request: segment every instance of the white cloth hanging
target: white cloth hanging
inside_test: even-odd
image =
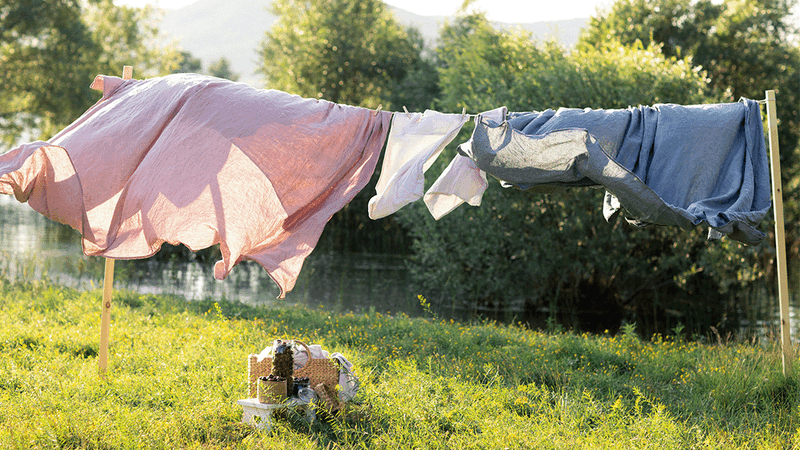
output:
[[[471,158],[458,153],[448,166],[425,194],[424,201],[433,217],[438,220],[465,202],[473,206],[480,206],[483,194],[488,187],[488,183],[485,172],[479,169]],[[493,121],[502,122],[505,118],[507,110],[504,106],[483,113],[475,117],[476,122],[482,116]],[[471,146],[472,138],[460,146]]]
[[[424,174],[443,150],[456,136],[468,118],[466,114],[447,114],[427,109],[424,113],[395,113],[387,141],[381,173],[376,188],[377,194],[369,200],[368,211],[370,219],[378,219],[392,214],[407,204],[422,198],[424,191]]]
[[[457,154],[435,182],[425,194],[423,199],[431,215],[437,220],[451,212],[465,202],[473,206],[480,206],[483,194],[488,187],[488,183],[485,172],[479,169],[471,158],[465,157]]]

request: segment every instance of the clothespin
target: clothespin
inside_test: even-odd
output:
[[[462,110],[462,119],[465,115],[466,117],[466,107],[463,107]]]
[[[380,112],[382,108],[382,104],[381,103],[373,113],[373,117],[374,116],[378,114],[378,112]]]
[[[123,66],[122,77],[123,80],[128,80],[132,78],[132,74],[133,68],[132,66]],[[102,77],[97,77],[90,88],[103,91],[104,87],[104,82]]]
[[[410,114],[406,107],[407,106],[403,106],[403,110],[404,110],[408,117],[410,117]]]

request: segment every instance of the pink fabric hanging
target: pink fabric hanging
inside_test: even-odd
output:
[[[51,140],[26,144],[0,156],[0,193],[12,194],[49,218],[69,225],[82,233],[84,254],[120,259],[146,258],[156,253],[164,242],[185,245],[194,251],[219,243],[223,259],[215,264],[215,277],[223,280],[237,263],[247,258],[261,263],[281,289],[280,298],[292,289],[304,261],[315,246],[327,221],[366,185],[374,171],[390,125],[391,113],[303,98],[274,90],[259,90],[243,84],[200,75],[183,74],[145,80],[127,80],[99,75],[91,86],[104,92],[101,100]]]

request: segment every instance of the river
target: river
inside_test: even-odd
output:
[[[306,260],[295,287],[284,299],[276,299],[280,291],[265,270],[255,262],[246,261],[235,266],[228,277],[221,281],[213,278],[213,262],[179,261],[153,258],[142,260],[116,260],[115,265],[114,288],[153,294],[176,294],[189,299],[221,298],[251,304],[301,304],[315,307],[320,306],[343,311],[360,311],[377,310],[381,312],[414,314],[419,311],[419,302],[408,286],[408,272],[405,265],[405,257],[398,255],[353,254],[313,252]],[[99,257],[86,257],[82,252],[79,233],[68,226],[51,221],[8,195],[0,195],[0,274],[13,279],[39,279],[45,276],[55,283],[83,289],[98,288],[102,282],[104,259]]]
[[[416,294],[411,287],[404,255],[335,253],[315,251],[307,258],[294,289],[286,294],[286,299],[277,299],[279,289],[261,266],[251,261],[239,263],[225,280],[220,281],[213,278],[213,261],[189,261],[165,258],[115,261],[114,289],[127,289],[146,294],[176,294],[191,300],[211,298],[232,300],[255,305],[285,304],[327,308],[336,311],[403,313],[413,316],[424,313]],[[0,195],[0,276],[15,279],[36,279],[45,276],[55,283],[83,289],[98,289],[102,284],[104,258],[83,256],[80,243],[80,235],[70,227],[51,221],[8,195]],[[748,334],[776,334],[780,322],[777,298],[760,298],[743,307],[740,329]],[[441,317],[460,320],[473,318],[477,315],[503,320],[503,316],[514,316],[519,319],[519,311],[486,311],[461,305],[457,308],[436,308],[434,312]],[[797,342],[800,301],[794,291],[790,299],[791,334]]]

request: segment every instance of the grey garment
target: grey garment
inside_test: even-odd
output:
[[[624,208],[628,221],[636,225],[672,225],[687,229],[705,222],[711,227],[709,238],[718,238],[723,235],[748,244],[758,244],[766,236],[755,228],[771,207],[770,177],[759,104],[755,101],[744,99],[737,103],[692,106],[660,105],[619,110],[565,109],[510,114],[507,120],[500,122],[480,117],[469,145],[459,150],[473,159],[480,169],[512,186],[544,192],[571,187],[603,187],[608,191],[602,208],[607,220],[612,220]]]

